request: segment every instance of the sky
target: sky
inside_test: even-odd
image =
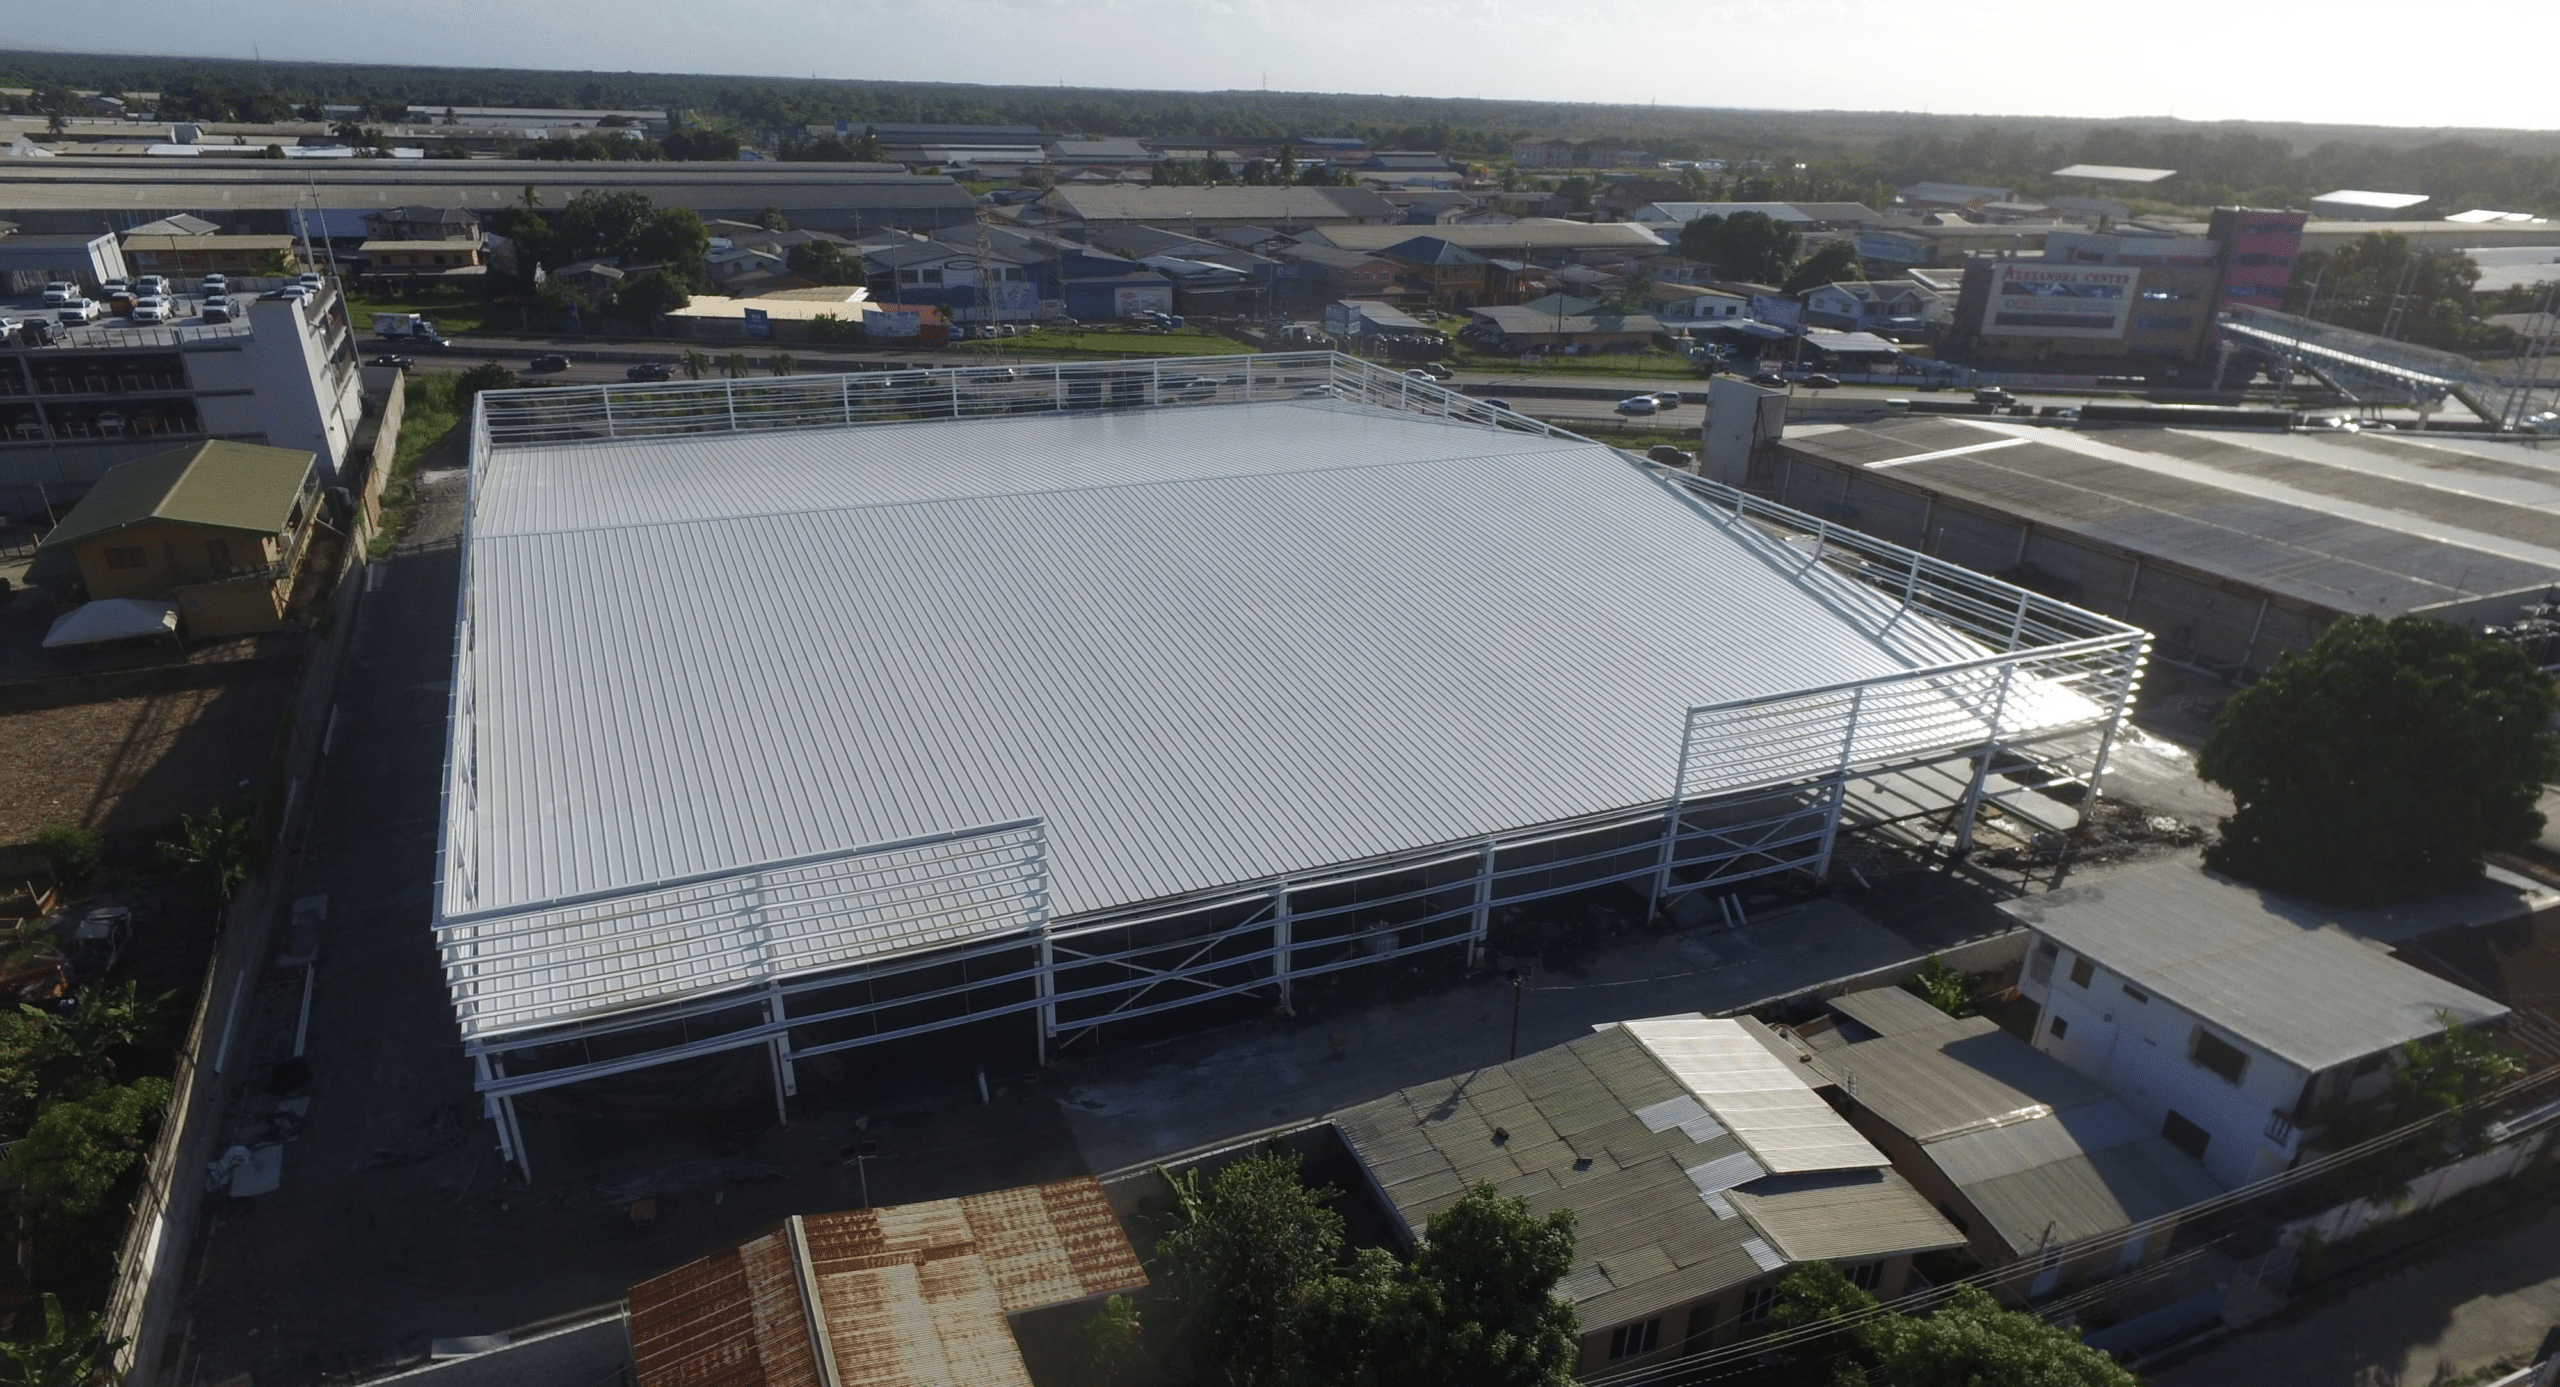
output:
[[[371,0],[315,8],[305,0],[120,0],[115,31],[158,52],[285,59],[1205,90],[1234,88],[1784,109],[1845,109],[2545,129],[2560,125],[2546,82],[2498,70],[2498,52],[2548,55],[2560,37],[2560,7],[2545,0],[2435,0],[2431,3],[2150,0],[2103,8],[2052,0],[1969,0],[1955,8],[1891,0],[949,0],[438,0],[431,10]],[[0,43],[64,47],[58,25],[11,35],[0,19]],[[10,5],[27,18],[48,6]]]

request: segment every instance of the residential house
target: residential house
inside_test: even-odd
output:
[[[1887,1302],[1904,1292],[1914,1255],[1961,1246],[1960,1235],[1877,1149],[1816,1095],[1798,1051],[1757,1022],[1694,1016],[1623,1022],[1517,1060],[1406,1090],[1335,1114],[1332,1120],[1400,1238],[1417,1241],[1433,1215],[1480,1182],[1526,1199],[1533,1215],[1568,1210],[1577,1220],[1574,1265],[1555,1293],[1575,1306],[1584,1331],[1575,1376],[1670,1363],[1682,1355],[1765,1333],[1779,1281],[1800,1264],[1826,1260]]]
[[[1965,1236],[1974,1257],[1993,1269],[2033,1260],[2037,1274],[2007,1288],[2039,1299],[2061,1282],[2105,1275],[2157,1260],[2167,1248],[2180,1211],[2218,1196],[2222,1189],[2195,1158],[2174,1147],[2091,1080],[1981,1017],[1953,1018],[1899,987],[1830,998],[1827,1016],[1791,1032],[1829,1087],[1826,1095]]]
[[[1487,306],[1471,309],[1470,337],[1495,350],[1512,353],[1560,352],[1571,355],[1641,351],[1665,330],[1651,315],[1606,313],[1594,308],[1586,312],[1550,312],[1533,303],[1513,306]]]
[[[607,259],[590,259],[571,263],[548,271],[548,277],[591,295],[603,296],[616,292],[631,276],[625,268]]]
[[[724,248],[714,248],[705,258],[706,273],[714,284],[726,288],[738,288],[750,283],[782,277],[789,273],[786,255],[768,246],[734,244]]]
[[[2386,1088],[2396,1047],[2440,1034],[2447,1021],[2474,1025],[2505,1017],[2507,1007],[2400,961],[2336,924],[2336,914],[2215,876],[2186,862],[2165,862],[2002,906],[2034,930],[2020,992],[2039,1006],[2035,1047],[2097,1082],[2147,1127],[2195,1158],[2226,1188],[2250,1183],[2289,1168],[2302,1152],[2303,1134],[2332,1104],[2366,1100]]]
[[[1644,297],[1649,311],[1668,327],[1740,319],[1748,315],[1749,300],[1742,296],[1700,286],[1657,282],[1646,289]]]
[[[365,258],[369,274],[382,275],[450,277],[485,273],[480,242],[476,237],[465,240],[368,240],[358,251]]]
[[[1279,252],[1280,259],[1295,270],[1294,281],[1306,295],[1328,299],[1381,299],[1396,296],[1397,266],[1376,256],[1319,245],[1290,245]]]
[[[1327,305],[1324,314],[1324,329],[1338,339],[1349,340],[1362,337],[1400,333],[1428,333],[1433,328],[1390,304],[1380,302],[1345,300]]]
[[[124,234],[128,236],[200,236],[214,234],[221,230],[220,224],[188,213],[178,213],[131,227]]]
[[[220,234],[143,235],[127,233],[122,246],[124,260],[132,273],[190,277],[212,272],[245,276],[268,276],[292,273],[299,264],[294,239],[288,235]]]
[[[481,233],[480,217],[468,208],[404,205],[383,211],[365,214],[363,219],[368,236],[375,240],[476,241]]]
[[[1454,309],[1470,308],[1490,298],[1491,270],[1487,258],[1435,236],[1420,236],[1379,250],[1376,256],[1394,266],[1399,276],[1415,284],[1435,307]]]
[[[1743,297],[1748,305],[1748,317],[1759,322],[1784,326],[1794,326],[1801,322],[1802,305],[1798,298],[1774,286],[1746,281],[1716,280],[1706,286],[1724,293]]]
[[[270,630],[282,626],[320,508],[322,475],[318,456],[309,452],[212,439],[110,467],[42,542],[28,579],[81,600],[134,599],[174,605],[182,635],[198,639]]]
[[[1923,325],[1932,296],[1916,282],[1904,280],[1834,282],[1805,290],[1800,295],[1805,323],[1864,332],[1893,328],[1917,329]]]
[[[1030,1387],[1031,1378],[1009,1318],[1030,1310],[1077,1305],[1146,1286],[1147,1276],[1107,1195],[1089,1176],[923,1203],[786,1217],[777,1228],[630,1287],[627,1301],[633,1387],[819,1387],[823,1384],[966,1383],[976,1387]]]

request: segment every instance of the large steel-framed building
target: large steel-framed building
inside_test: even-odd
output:
[[[1619,882],[1662,897],[1826,866],[1842,829],[1927,815],[1967,834],[1980,803],[2067,783],[2093,794],[2147,646],[2141,631],[1345,357],[1304,354],[486,393],[475,410],[434,925],[463,1039],[506,1150],[525,1159],[514,1095],[704,1054],[767,1048],[781,1104],[803,1059],[963,1025],[1014,1024],[1043,1057],[1110,1024],[1249,993],[1287,1007],[1298,980],[1431,951],[1474,957],[1498,907]]]

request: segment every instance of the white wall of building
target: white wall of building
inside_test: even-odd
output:
[[[2292,1162],[2300,1139],[2288,1124],[2269,1125],[2273,1115],[2293,1113],[2303,1093],[2307,1072],[2157,996],[2148,996],[2093,960],[2085,985],[2072,980],[2080,955],[2039,935],[2031,949],[2021,991],[2042,1003],[2033,1044],[2103,1087],[2154,1131],[2162,1131],[2173,1111],[2210,1135],[2202,1160],[2209,1174],[2230,1188],[2285,1170]],[[2190,1059],[2199,1029],[2220,1037],[2248,1057],[2237,1085]],[[2047,967],[2048,949],[2058,950]]]

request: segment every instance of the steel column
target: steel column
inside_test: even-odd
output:
[[[2005,713],[2005,705],[2018,664],[2013,661],[2004,665],[1987,730],[1987,735],[1965,797],[1961,804],[1954,855],[1960,857],[1970,850],[1979,803],[1993,763],[2000,751],[2001,720]]]
[[[1684,813],[1686,794],[1686,769],[1689,762],[1696,733],[1697,710],[1693,709],[1685,717],[1683,738],[1676,772],[1674,789],[1666,810],[1662,845],[1649,896],[1647,919],[1658,913],[1662,897],[1667,893],[1676,855],[1679,830]]]
[[[1272,889],[1274,950],[1272,968],[1281,1010],[1284,1015],[1294,1015],[1290,957],[1292,941],[1292,917],[1287,883],[1282,883]]]
[[[2099,802],[2102,780],[2118,730],[2128,715],[2132,687],[2138,675],[2145,647],[2141,641],[2126,649],[2121,673],[2115,682],[2110,717],[2102,732],[2094,763],[2087,784],[2082,814],[2084,825]]]
[[[1046,1068],[1048,1043],[1057,1034],[1057,1020],[1054,945],[1047,922],[1044,918],[1039,924],[1035,937],[1035,995],[1039,1003],[1034,1013],[1036,1068]]]
[[[1470,967],[1479,965],[1489,939],[1490,919],[1495,881],[1496,843],[1489,839],[1481,847],[1478,872],[1474,884],[1474,906],[1471,919],[1471,940],[1468,960]]]
[[[1866,690],[1863,686],[1853,691],[1842,739],[1841,755],[1831,781],[1831,800],[1814,869],[1816,881],[1826,880],[1836,840],[1839,822],[1845,803],[1846,785],[1854,753],[1856,732]]]

